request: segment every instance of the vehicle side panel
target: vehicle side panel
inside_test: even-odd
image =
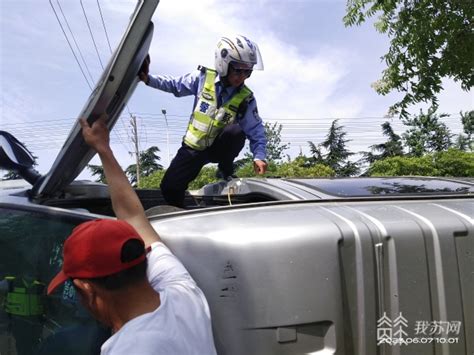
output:
[[[473,262],[474,228],[472,220],[474,204],[472,199],[461,200],[422,201],[311,203],[287,203],[256,207],[220,208],[212,211],[187,213],[170,217],[152,219],[153,224],[166,242],[182,261],[205,292],[211,308],[216,344],[220,354],[302,354],[322,352],[329,354],[408,354],[469,353],[473,351],[472,339],[473,319]],[[384,315],[398,325],[391,328],[392,333],[402,330],[402,337],[457,337],[455,344],[415,344],[399,346],[378,343],[377,337],[383,325],[378,322]],[[421,334],[420,323],[461,321],[462,326],[458,334],[427,334]]]

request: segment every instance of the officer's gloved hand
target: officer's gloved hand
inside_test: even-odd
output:
[[[142,81],[146,84],[148,84],[149,78],[148,76],[149,72],[149,66],[151,61],[149,53],[144,60],[141,67],[138,75],[141,81]]]

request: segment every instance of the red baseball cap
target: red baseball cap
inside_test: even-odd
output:
[[[145,247],[143,250],[143,255],[138,258],[128,262],[121,262],[121,254],[123,245],[128,241],[134,239],[138,240],[144,245],[143,240],[132,226],[123,220],[101,219],[90,221],[78,225],[64,243],[63,256],[63,264],[62,269],[49,284],[47,294],[49,295],[59,286],[67,280],[73,278],[88,279],[108,276],[130,268],[140,263],[145,260],[146,256]]]

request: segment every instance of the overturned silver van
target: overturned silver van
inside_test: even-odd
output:
[[[465,196],[460,198],[426,198],[281,202],[221,208],[163,217],[151,217],[152,222],[162,237],[189,269],[206,294],[211,306],[217,349],[222,354],[470,354],[474,349],[474,200]]]

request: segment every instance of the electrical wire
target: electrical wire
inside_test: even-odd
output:
[[[61,5],[59,1],[60,0],[57,0],[57,3],[60,11],[63,17],[67,27],[75,44],[81,58],[86,69],[88,74],[90,79],[93,84],[94,80],[92,76],[88,66],[85,60],[81,50],[77,42],[73,32],[66,17],[64,13]]]
[[[92,86],[89,82],[85,73],[78,59],[70,42],[63,27],[55,9],[52,3],[52,0],[49,0],[50,5],[60,26],[64,36],[79,67],[81,72],[89,87],[92,92]]]
[[[104,30],[104,31],[109,48],[111,54],[113,53],[112,49],[108,34],[105,23],[101,8],[99,1],[100,0],[97,0],[98,9],[99,9],[100,16]]]
[[[88,19],[85,9],[83,5],[83,0],[80,0],[80,4],[83,11],[84,16],[88,27],[91,38],[101,66],[102,68],[103,70],[104,68],[104,66],[102,62],[94,36]]]
[[[56,119],[31,123],[6,123],[4,128],[21,137],[27,137],[28,146],[37,150],[55,148],[59,148],[70,131],[70,123],[72,118]],[[308,141],[317,142],[324,140],[332,121],[328,120],[327,122],[307,123],[298,122],[295,126],[288,123],[282,124],[281,139],[282,144],[289,144],[293,147],[307,145]],[[358,146],[364,145],[368,147],[373,144],[379,143],[385,138],[381,130],[367,129],[367,127],[378,127],[383,117],[361,118],[352,117],[346,124],[341,119],[341,125],[346,130],[349,147],[356,144]],[[139,121],[139,129],[138,133],[139,141],[153,142],[155,144],[167,144],[164,122],[156,119],[163,113],[147,113],[147,117],[134,113]],[[180,145],[188,122],[188,115],[169,114],[168,117],[175,117],[175,119],[169,122],[168,131],[171,145]],[[113,132],[119,141],[126,139],[130,140],[129,128],[116,126]],[[457,120],[455,117],[448,117],[449,120],[443,119],[444,122]],[[280,121],[269,121],[264,118],[265,122],[281,124]],[[398,125],[402,125],[402,121],[394,121]],[[124,115],[119,117],[123,119]]]

